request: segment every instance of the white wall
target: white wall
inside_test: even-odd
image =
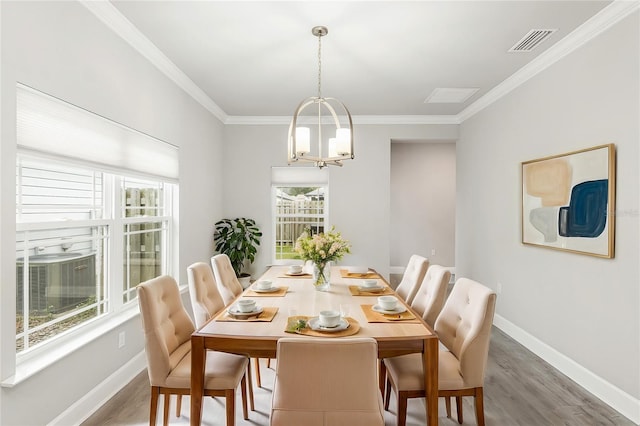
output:
[[[454,143],[393,142],[391,146],[391,263],[392,267],[405,267],[411,255],[418,254],[428,258],[431,264],[454,267],[455,263],[455,241],[456,147]]]
[[[457,125],[356,125],[354,131],[356,159],[345,162],[343,168],[330,168],[329,187],[329,221],[352,245],[352,253],[344,258],[342,264],[365,264],[376,269],[386,276],[389,270],[390,254],[390,145],[392,139],[456,140],[457,136]],[[272,232],[270,194],[271,166],[286,166],[286,148],[287,126],[269,125],[230,125],[225,127],[224,196],[223,214],[227,217],[246,216],[254,218],[263,231],[262,245],[252,271],[261,272],[271,262],[272,254],[270,244]]]
[[[607,391],[629,401],[640,409],[640,360],[639,189],[639,16],[636,12],[461,125],[457,160],[458,174],[456,256],[457,275],[473,278],[495,289],[501,282],[504,290],[498,296],[497,315],[533,340],[537,339],[560,357],[564,356],[610,384]],[[611,260],[521,245],[521,191],[520,162],[594,146],[614,142],[617,150],[616,256]]]
[[[0,297],[3,306],[0,312],[0,372],[3,379],[12,374],[15,361],[15,211],[15,82],[21,82],[180,147],[180,251],[176,276],[182,284],[186,284],[186,267],[196,260],[207,260],[212,253],[211,232],[215,219],[221,215],[221,158],[222,126],[213,116],[177,87],[145,59],[109,29],[82,5],[76,2],[4,2],[0,3],[2,57],[1,92],[0,195],[1,199],[0,226]],[[143,350],[143,340],[140,321],[137,316],[15,387],[0,389],[0,425],[40,425],[48,423],[85,396]],[[117,350],[117,338],[120,331],[126,331],[126,347]]]

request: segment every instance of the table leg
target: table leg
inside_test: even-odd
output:
[[[204,346],[204,338],[199,336],[191,336],[191,349],[192,353],[191,358],[191,393],[190,400],[191,404],[190,411],[191,425],[200,425],[202,410],[202,402],[204,390],[205,361],[206,357],[206,352]]]
[[[425,381],[426,399],[426,406],[427,426],[438,426],[438,353],[439,355],[438,339],[434,338],[424,339],[423,365]]]

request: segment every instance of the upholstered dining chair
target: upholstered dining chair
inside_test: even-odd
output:
[[[164,411],[163,424],[168,425],[170,395],[178,395],[176,415],[179,416],[181,408],[181,395],[190,395],[191,365],[191,335],[195,328],[183,305],[177,283],[171,276],[161,276],[137,285],[138,299],[145,338],[145,350],[151,387],[150,416],[150,425],[155,425],[159,395],[164,396]],[[246,375],[248,360],[245,356],[209,351],[207,355],[205,370],[205,385],[204,394],[208,396],[224,396],[226,400],[226,425],[231,426],[235,425],[235,391],[240,384],[244,418],[248,419],[246,399]]]
[[[237,278],[228,255],[224,254],[219,254],[211,257],[211,264],[213,271],[216,284],[225,306],[227,306],[241,294],[244,290]],[[260,362],[258,358],[254,358],[254,363],[256,379],[256,383],[258,387],[262,387],[261,380]]]
[[[403,275],[401,282],[398,285],[396,289],[396,293],[409,304],[411,304],[420,285],[427,271],[429,264],[428,259],[415,254],[411,256]]]
[[[272,397],[270,426],[289,426],[294,425],[317,426],[384,426],[384,419],[381,396],[377,388],[377,342],[371,338],[280,338],[277,345],[277,365]]]
[[[436,320],[444,305],[446,298],[447,289],[451,275],[450,271],[445,267],[438,265],[430,265],[412,301],[411,306],[431,327],[434,327]]]
[[[195,324],[196,328],[200,328],[215,314],[225,308],[225,305],[217,287],[211,266],[203,262],[197,262],[187,267],[187,274],[190,299],[194,315]],[[248,363],[249,399],[251,411],[255,411],[255,405],[253,395],[251,368]],[[259,383],[259,375],[257,380]]]
[[[450,396],[455,396],[459,424],[463,423],[462,404],[462,396],[474,396],[475,412],[478,426],[484,426],[483,385],[492,325],[494,316],[496,296],[495,292],[475,281],[461,277],[455,284],[435,324],[435,331],[445,348],[439,351],[439,397],[445,397],[447,416],[451,416]],[[391,387],[395,392],[398,400],[397,419],[398,426],[404,426],[406,422],[407,398],[425,397],[422,359],[419,354],[413,354],[384,359],[387,376],[387,389],[385,395],[385,409],[388,409]]]

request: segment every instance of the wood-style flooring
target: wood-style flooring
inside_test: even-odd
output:
[[[504,426],[538,426],[542,425],[589,426],[602,425],[633,426],[633,423],[592,395],[525,348],[494,327],[485,381],[485,419],[487,425]],[[101,425],[148,425],[150,389],[147,374],[145,370],[82,424],[86,426]],[[262,363],[262,387],[255,390],[256,411],[249,414],[250,418],[247,422],[242,418],[240,396],[236,397],[236,425],[268,425],[270,402],[274,372]],[[202,425],[224,425],[224,398],[205,398]],[[407,426],[416,426],[426,424],[423,399],[410,399]],[[181,417],[175,417],[174,403],[171,408],[170,425],[185,425],[189,423],[189,400],[186,396],[183,400]],[[464,408],[464,425],[476,425],[472,400],[465,397]],[[446,418],[443,398],[439,400],[440,425],[447,426],[458,425],[453,407],[453,419]],[[396,425],[395,410],[395,400],[392,395],[390,411],[385,413],[386,426]]]

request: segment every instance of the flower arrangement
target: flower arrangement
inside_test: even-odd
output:
[[[344,240],[339,232],[338,233],[333,226],[330,231],[313,235],[312,236],[310,228],[305,230],[296,241],[295,250],[298,255],[305,261],[311,261],[314,265],[318,272],[315,281],[315,285],[320,286],[328,283],[324,271],[325,266],[330,262],[342,259],[344,255],[350,253],[350,246],[347,240]]]

